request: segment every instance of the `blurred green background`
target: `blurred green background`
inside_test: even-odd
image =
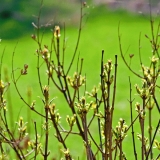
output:
[[[10,39],[25,35],[27,33],[25,32],[30,32],[33,28],[31,24],[31,23],[36,21],[36,16],[38,16],[38,14],[41,4],[42,1],[36,0],[0,0],[0,26],[1,24],[0,37],[3,39]],[[51,21],[53,25],[54,23],[64,22],[68,24],[73,24],[78,23],[79,18],[76,16],[79,14],[80,2],[83,0],[56,0],[52,1],[48,0],[43,0],[43,5],[41,15],[41,23],[43,24]],[[141,12],[145,14],[149,12],[150,7],[147,0],[133,1],[135,0],[121,0],[123,1],[115,0],[88,0],[86,1],[90,8],[90,12],[92,12],[91,10],[101,5],[103,5],[107,8],[113,11],[121,9],[126,10],[137,13],[138,15],[140,11]],[[158,7],[160,4],[158,0],[153,0],[151,1],[152,5],[152,12],[158,13],[159,8]],[[101,11],[100,9],[96,14],[99,15]]]
[[[10,39],[25,35],[26,33],[31,31],[34,27],[30,24],[33,22],[37,22],[37,16],[38,16],[42,1],[32,0],[27,0],[29,1],[24,0],[18,1],[20,0],[5,0],[0,2],[0,26],[1,24],[0,37],[3,39]],[[44,0],[43,2],[41,14],[41,24],[46,23],[50,21],[52,22],[52,24],[61,22],[65,21],[69,23],[70,20],[75,17],[78,14],[76,13],[79,8],[80,4],[78,0],[73,1],[69,1],[59,0],[61,1],[55,0],[57,1]]]
[[[116,5],[113,9],[113,5],[91,0],[87,2],[87,6],[84,11],[85,15],[83,22],[82,33],[78,53],[80,53],[80,58],[84,58],[83,75],[86,74],[87,78],[87,91],[91,91],[91,90],[95,84],[97,86],[100,80],[100,62],[102,49],[105,49],[105,63],[108,59],[112,59],[113,63],[115,54],[118,54],[118,72],[117,91],[115,112],[113,125],[116,126],[117,122],[121,117],[125,119],[128,125],[130,122],[129,105],[128,101],[129,97],[129,77],[130,75],[133,87],[133,96],[135,99],[134,104],[138,101],[140,101],[134,88],[134,84],[138,84],[141,85],[141,80],[136,77],[127,69],[122,60],[120,54],[118,42],[118,26],[120,22],[120,31],[122,38],[122,44],[127,60],[130,61],[129,54],[134,54],[131,65],[137,73],[141,74],[138,52],[139,48],[138,44],[140,32],[142,37],[141,44],[142,57],[144,65],[148,65],[152,53],[149,41],[145,38],[145,34],[151,36],[149,16],[146,12],[139,14],[139,8],[135,9],[133,7],[133,12],[129,12]],[[10,88],[12,107],[12,113],[9,108],[8,114],[14,115],[12,124],[17,120],[20,115],[24,116],[25,121],[29,121],[30,127],[34,128],[32,123],[35,119],[39,125],[39,132],[42,130],[41,125],[42,119],[38,120],[35,113],[30,114],[31,118],[27,120],[27,108],[19,98],[14,88],[11,78],[11,61],[12,53],[18,41],[15,54],[15,68],[17,68],[16,74],[22,68],[24,64],[28,64],[29,66],[27,75],[21,78],[18,82],[18,85],[21,93],[27,100],[27,88],[31,87],[33,92],[32,95],[32,100],[36,100],[36,107],[39,110],[43,110],[43,104],[38,96],[42,96],[40,92],[37,75],[36,62],[37,57],[36,57],[35,52],[38,47],[36,43],[31,38],[31,34],[35,34],[35,30],[31,22],[37,23],[37,19],[42,1],[34,0],[20,0],[22,1],[14,0],[4,0],[0,6],[0,39],[2,39],[0,46],[0,56],[5,48],[5,52],[3,64],[2,63],[3,69],[7,68],[11,83]],[[44,26],[49,22],[51,26],[41,28],[46,30],[45,31],[42,44],[50,46],[52,35],[51,28],[52,30],[56,24],[62,26],[61,33],[63,37],[63,24],[66,23],[66,37],[67,45],[65,59],[66,57],[66,68],[68,63],[70,60],[75,48],[77,37],[81,3],[77,0],[58,0],[56,1],[44,0],[43,6],[41,12],[41,18],[40,23]],[[58,97],[55,101],[56,104],[62,117],[69,113],[69,112],[61,94],[53,87],[50,94],[54,97]],[[80,157],[84,150],[75,145],[75,137],[71,137],[67,142],[76,159],[78,153]],[[126,155],[129,159],[133,159],[133,150],[132,145],[128,145],[131,141],[131,132],[129,132],[129,136],[125,139],[124,148]],[[46,70],[44,64],[41,71],[43,86],[47,83],[46,74]],[[57,146],[57,141],[52,137],[50,147]],[[159,115],[155,109],[154,118],[154,125],[159,117]],[[76,67],[77,56],[73,68],[70,74],[72,76]],[[155,15],[155,29],[159,21],[159,17]],[[96,138],[97,127],[92,126],[92,130]],[[59,154],[55,147],[52,156],[56,157]],[[138,121],[136,123],[136,131],[140,132]],[[62,124],[66,126],[65,118],[62,119]],[[2,79],[4,79],[4,75],[2,72]],[[138,154],[140,150],[140,145],[138,142],[139,148]],[[153,6],[158,2],[154,1]],[[134,116],[136,116],[136,112],[134,112]],[[143,9],[144,6],[140,8]]]

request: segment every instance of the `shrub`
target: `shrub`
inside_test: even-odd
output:
[[[135,85],[140,100],[135,105],[137,113],[136,117],[133,116],[133,108],[132,87],[131,78],[129,78],[129,89],[130,93],[129,97],[130,113],[130,124],[127,125],[123,117],[118,121],[116,127],[113,126],[117,85],[117,77],[118,59],[116,54],[114,62],[110,59],[104,63],[104,49],[102,52],[100,74],[100,83],[94,86],[91,92],[86,90],[86,75],[83,75],[82,69],[83,67],[83,59],[78,55],[77,63],[75,64],[82,28],[82,22],[84,15],[83,10],[88,5],[84,2],[81,7],[80,21],[78,35],[74,52],[69,63],[65,61],[66,43],[65,38],[65,25],[61,28],[59,25],[55,26],[52,32],[52,38],[50,44],[43,44],[44,32],[41,32],[40,15],[40,11],[37,22],[33,24],[36,34],[32,34],[32,39],[37,43],[38,47],[36,51],[37,61],[37,72],[39,87],[41,93],[40,97],[42,107],[37,107],[35,101],[31,101],[31,89],[28,90],[28,102],[20,91],[18,83],[23,77],[27,76],[29,66],[26,63],[20,71],[15,67],[16,46],[12,55],[12,82],[19,97],[30,111],[35,112],[38,117],[43,119],[42,126],[42,134],[39,134],[39,127],[36,120],[33,123],[34,126],[32,131],[26,129],[30,125],[21,117],[17,120],[15,128],[9,125],[9,118],[7,112],[7,101],[5,95],[10,84],[8,78],[5,82],[1,80],[0,85],[0,118],[1,122],[0,133],[0,138],[1,159],[10,159],[10,149],[14,151],[17,159],[58,159],[53,157],[53,144],[49,145],[52,139],[56,139],[60,145],[59,154],[59,158],[69,160],[81,157],[81,155],[72,155],[72,149],[70,151],[68,139],[74,136],[75,140],[78,144],[85,148],[85,152],[84,159],[91,160],[99,159],[108,160],[119,158],[120,160],[127,159],[123,146],[125,138],[129,133],[127,132],[131,129],[132,137],[133,153],[134,159],[138,159],[137,149],[141,148],[141,159],[159,159],[160,154],[154,154],[154,147],[160,151],[160,143],[157,138],[159,131],[160,119],[156,120],[156,126],[153,126],[153,110],[160,112],[158,101],[158,95],[159,61],[159,46],[158,35],[160,24],[156,33],[155,33],[152,16],[150,19],[152,37],[146,36],[152,48],[152,54],[148,67],[144,66],[141,58],[140,45],[141,39],[139,39],[139,57],[142,74],[139,74],[129,65],[133,57],[131,54],[127,60],[122,50],[120,28],[118,34],[120,51],[122,59],[130,71],[142,81],[142,87]],[[67,111],[66,117],[60,115],[59,108],[54,101],[57,98],[51,95],[51,90],[56,88],[63,96],[65,101],[65,108]],[[140,133],[137,133],[137,137],[141,144],[141,147],[137,146],[134,125],[139,119]],[[47,71],[45,77],[42,77],[43,67],[44,63]],[[5,49],[1,55],[0,72],[2,72],[2,63]],[[65,119],[68,126],[61,124],[61,118]],[[147,135],[145,132],[147,126],[146,121],[147,116],[149,128]],[[97,133],[92,132],[93,125]],[[63,36],[60,34],[63,27]],[[75,71],[71,74],[73,68]],[[44,112],[40,112],[42,108]],[[72,145],[76,147],[76,143]],[[2,79],[1,73],[0,79]]]

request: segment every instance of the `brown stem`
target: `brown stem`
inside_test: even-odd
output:
[[[132,123],[133,123],[133,113],[132,109],[133,111],[132,107],[133,109],[132,104],[134,100],[134,98],[132,101],[132,87],[130,79],[130,77],[129,77],[130,91],[130,97],[129,101],[130,105],[130,115],[132,127],[131,126],[132,130],[132,136],[133,148],[134,152],[135,160],[137,160],[137,155],[136,146],[134,132],[134,127]],[[138,116],[137,117],[138,119]]]
[[[140,115],[143,116],[142,118],[141,116],[141,120],[140,124],[141,122],[141,127],[142,139],[141,152],[142,156],[142,160],[144,160],[145,152],[145,141],[144,130],[144,115]],[[143,98],[143,105],[142,112],[145,113],[145,98]]]
[[[105,139],[105,160],[108,160],[108,139],[107,128],[106,124],[107,126],[106,122],[107,118],[106,110],[107,106],[105,98],[105,93],[104,95],[105,91],[105,87],[103,75],[104,70],[103,69],[103,64],[104,66],[103,62],[104,50],[102,50],[101,66],[101,76],[100,74],[101,78],[101,86],[103,101],[104,105],[104,109],[105,123],[104,129]]]
[[[119,159],[119,160],[123,160],[123,154],[122,150],[123,152],[122,147],[122,140],[120,140],[119,147],[120,152]]]
[[[30,103],[29,105],[22,96],[18,88],[16,78],[15,80],[14,67],[14,60],[15,52],[17,45],[17,43],[12,54],[12,80],[16,90],[20,98],[24,103],[25,104],[30,108],[31,108],[32,112],[33,111],[42,117],[46,118],[45,117],[45,116],[40,113],[33,108],[30,107]]]
[[[10,145],[11,145],[19,159],[21,160],[24,159],[24,160],[27,158],[25,158],[23,153],[20,147],[19,148],[19,144],[17,144],[17,142],[10,130],[8,126],[7,120],[6,117],[6,111],[4,111],[3,115],[4,113],[4,120],[1,116],[1,120],[2,120],[7,132],[6,132],[9,136],[10,140],[8,141]],[[6,137],[5,135],[4,137]]]
[[[65,31],[65,22],[64,25],[64,31],[63,42],[63,46],[62,59],[62,66],[64,66],[64,62],[65,58],[64,58],[66,46],[65,39],[66,38]]]
[[[88,138],[88,134],[86,133],[88,133],[87,120],[85,112],[82,116],[82,123],[84,132],[84,136],[85,140],[84,138],[85,143],[87,158],[87,160],[93,160],[93,157],[91,149]]]
[[[51,118],[52,123],[54,128],[55,128],[58,141],[62,144],[65,149],[67,150],[67,147],[63,138],[58,128],[57,122],[55,120],[55,115],[51,113],[50,109],[49,111]],[[72,158],[70,154],[69,153],[68,158],[70,160],[72,160]]]
[[[118,33],[119,45],[121,56],[128,69],[135,75],[140,78],[144,78],[138,74],[134,71],[132,69],[128,63],[127,62],[123,54],[121,42],[120,29],[120,25],[119,23],[118,29]]]
[[[37,33],[37,41],[39,49],[39,51],[37,51],[38,56],[37,54],[38,58],[37,56],[37,67],[38,79],[41,91],[43,94],[43,89],[41,81],[40,70],[40,54],[42,53],[40,53],[42,50],[41,44],[43,35],[41,38],[41,41],[40,38],[40,18],[43,4],[43,0],[41,0],[41,3],[39,13],[37,19],[37,27],[39,28],[36,28],[37,32],[36,35]]]
[[[45,109],[46,116],[45,121],[45,131],[46,129],[45,136],[45,147],[44,156],[44,160],[47,160],[49,154],[48,151],[48,140],[49,136],[48,138],[49,134],[49,128],[48,124],[49,126],[48,122],[49,124],[48,119],[48,114],[49,110],[48,106],[49,108],[48,104],[46,104]]]
[[[37,155],[38,151],[38,138],[37,129],[36,122],[34,121],[35,135],[35,140],[36,138],[35,143],[35,149],[34,160],[36,160]]]
[[[155,138],[159,128],[160,128],[160,120],[159,120],[157,125],[156,128],[155,132],[154,133],[150,147],[146,156],[146,160],[148,160],[151,148],[152,148]],[[159,157],[160,157],[160,155],[158,156]],[[158,160],[158,158],[156,159],[157,160]]]
[[[83,3],[81,6],[80,14],[80,18],[79,29],[77,41],[74,53],[73,54],[71,62],[66,73],[67,76],[71,68],[76,55],[80,40],[81,33],[82,27],[83,11],[82,13],[83,9]]]
[[[150,146],[151,146],[152,140],[152,110],[153,109],[149,108],[149,130],[148,128],[149,136],[149,142]],[[153,159],[153,153],[152,148],[151,148],[150,153],[150,159]],[[149,105],[151,105],[151,99],[148,101],[150,102]]]
[[[102,156],[103,157],[104,157],[104,154],[102,149],[100,147],[102,146],[99,147],[95,140],[90,132],[89,128],[88,131],[88,133],[93,142],[96,146],[99,151],[101,152]],[[104,158],[102,158],[102,159],[103,159]]]
[[[113,119],[114,105],[115,103],[116,89],[117,73],[117,66],[118,68],[117,59],[117,55],[115,55],[115,66],[114,79],[114,83],[113,90],[114,88],[113,93],[112,103],[111,114],[111,122]],[[112,124],[111,123],[111,125],[112,125]]]

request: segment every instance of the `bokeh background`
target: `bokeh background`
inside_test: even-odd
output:
[[[32,22],[36,21],[36,17],[38,14],[41,2],[40,0],[20,0],[22,1],[16,0],[0,0],[0,23],[1,27],[0,32],[0,36],[3,40],[5,38],[9,39],[24,35],[25,34],[33,28],[31,24]],[[43,3],[43,7],[41,17],[41,22],[46,22],[44,23],[51,21],[52,23],[53,24],[61,21],[61,22],[65,21],[65,23],[73,25],[74,24],[78,23],[78,19],[77,17],[79,13],[80,4],[81,0],[58,0],[52,1],[48,0],[44,0]],[[130,12],[133,12],[137,14],[148,14],[150,10],[150,6],[149,3],[151,3],[152,13],[157,14],[159,13],[160,4],[159,0],[151,0],[150,2],[147,0],[88,0],[87,3],[90,8],[90,11],[96,7],[102,5],[103,5],[107,8],[113,11],[120,10],[126,10]],[[101,12],[100,10],[99,13]]]
[[[98,86],[100,78],[100,70],[101,52],[103,48],[105,51],[105,63],[108,59],[112,59],[114,64],[114,55],[118,54],[118,75],[115,111],[113,126],[116,127],[119,118],[124,118],[127,124],[130,124],[129,92],[129,75],[131,78],[133,89],[134,105],[139,100],[133,84],[138,84],[141,86],[141,80],[139,79],[130,72],[125,65],[120,55],[118,40],[118,26],[120,21],[120,30],[122,37],[122,46],[126,58],[130,63],[129,54],[135,54],[131,62],[131,66],[137,73],[141,74],[138,52],[139,48],[138,44],[140,32],[142,37],[141,45],[142,49],[142,58],[145,66],[149,64],[150,58],[152,53],[150,43],[144,34],[146,34],[151,37],[149,12],[152,8],[152,14],[155,15],[155,27],[158,24],[156,20],[159,16],[159,12],[160,4],[159,0],[151,0],[151,9],[148,0],[87,0],[87,6],[84,11],[86,15],[83,20],[82,34],[78,51],[80,58],[84,58],[83,75],[87,75],[87,91],[91,91],[94,85]],[[44,120],[37,118],[35,113],[29,113],[30,118],[27,117],[28,110],[17,94],[11,79],[11,59],[13,51],[16,45],[15,60],[14,68],[16,69],[16,75],[18,75],[21,68],[26,64],[29,66],[27,75],[22,77],[18,82],[18,86],[23,97],[27,100],[27,91],[28,87],[31,87],[32,93],[31,101],[35,100],[37,109],[41,110],[45,109],[39,97],[41,96],[37,75],[37,71],[36,67],[37,57],[35,53],[38,47],[36,43],[30,36],[36,32],[31,22],[37,23],[37,18],[41,5],[41,0],[0,0],[0,39],[2,39],[0,46],[1,51],[0,54],[5,50],[2,74],[2,79],[5,79],[4,73],[4,69],[8,69],[9,82],[11,83],[9,89],[11,95],[8,108],[8,112],[11,123],[13,126],[20,115],[24,116],[24,120],[28,122],[30,128],[33,128],[33,121],[35,120],[39,125],[39,131],[43,130],[40,123]],[[77,37],[80,13],[81,0],[44,0],[43,5],[41,10],[40,23],[45,32],[43,39],[43,45],[50,45],[51,43],[52,34],[51,29],[53,29],[55,25],[59,25],[63,28],[63,24],[66,23],[66,39],[67,43],[65,59],[66,57],[66,65],[70,60],[75,48]],[[55,102],[62,117],[65,117],[68,111],[64,98],[60,95],[56,89],[51,87],[51,95],[54,97],[58,97]],[[75,144],[75,137],[71,137],[68,142],[72,153],[75,155],[80,154],[80,157],[85,151]],[[129,136],[125,139],[124,148],[129,159],[133,159],[133,150],[132,145],[128,145],[131,141],[131,135],[129,132]],[[41,71],[43,86],[46,84],[46,69],[44,64]],[[159,115],[156,109],[153,117],[155,125],[159,116]],[[56,139],[52,139],[51,149],[54,143],[54,147],[58,146]],[[54,148],[53,157],[58,157],[59,152]],[[136,123],[136,131],[140,131],[138,120]],[[93,126],[92,130],[96,135],[97,128]],[[62,118],[62,123],[66,128],[65,118]],[[75,70],[74,66],[70,74],[72,76]],[[47,24],[52,24],[47,27],[43,27]],[[137,114],[134,110],[134,118]],[[74,64],[76,67],[77,57]],[[63,36],[63,29],[61,31]]]

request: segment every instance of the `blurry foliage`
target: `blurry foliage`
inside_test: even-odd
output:
[[[16,38],[25,34],[29,31],[32,32],[33,30],[31,23],[35,21],[39,10],[41,1],[31,0],[26,0],[28,1],[23,0],[19,1],[20,0],[5,0],[2,2],[0,2],[0,26],[1,24],[0,37],[3,39],[9,39]],[[73,14],[76,14],[76,11],[79,6],[78,0],[71,3],[70,1],[65,1],[61,0],[53,2],[48,0],[44,0],[44,5],[42,11],[41,22],[42,24],[51,21],[53,25],[58,22],[59,22],[59,19],[70,17],[70,19]]]
[[[24,1],[26,0],[0,0],[0,23],[1,27],[0,34],[0,38],[5,39],[11,39],[16,38],[20,36],[22,36],[29,32],[31,33],[33,32],[33,28],[31,24],[31,23],[36,21],[37,14],[39,10],[41,1],[34,0],[30,0]],[[41,16],[41,24],[51,23],[52,26],[61,22],[65,22],[68,26],[70,24],[72,25],[78,23],[78,10],[80,6],[80,1],[82,0],[59,0],[53,1],[47,0],[43,0],[43,6]],[[91,11],[96,13],[90,18],[103,14],[103,10],[107,8],[107,5],[100,5],[97,7],[94,6],[94,0],[87,0],[88,4],[90,4],[90,9],[93,9],[97,11]],[[119,14],[123,15],[126,11],[118,9]],[[153,2],[152,0],[152,5],[158,4],[158,0],[154,0]],[[122,0],[122,3],[125,3],[125,0]],[[100,10],[101,12],[98,11]]]

